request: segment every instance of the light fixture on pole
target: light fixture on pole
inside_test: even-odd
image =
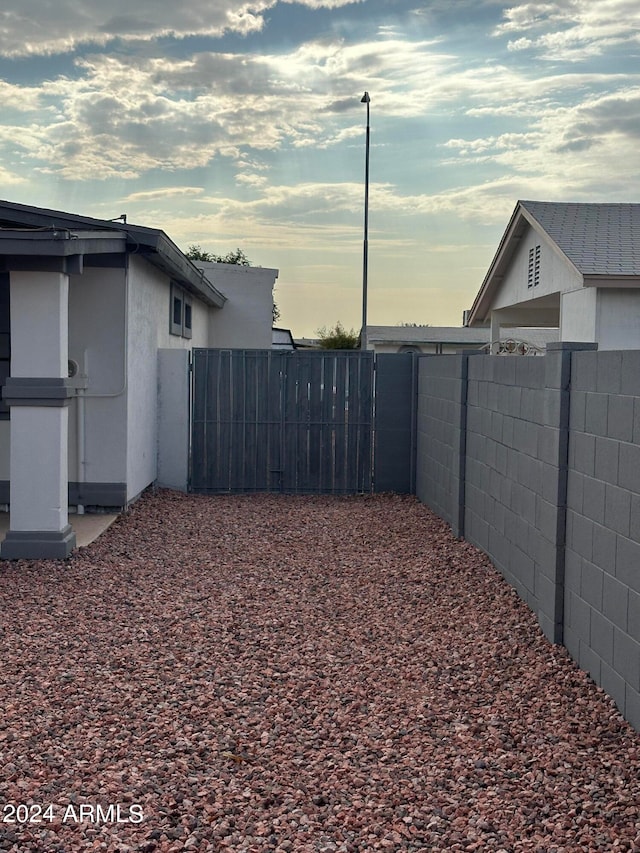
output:
[[[367,349],[367,307],[368,263],[368,209],[369,187],[369,161],[370,139],[370,98],[369,93],[365,91],[360,103],[366,103],[366,133],[365,166],[365,188],[364,211],[364,235],[363,258],[363,277],[362,300],[362,315],[361,348],[363,351]]]

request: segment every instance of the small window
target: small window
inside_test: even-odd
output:
[[[181,289],[172,284],[171,291],[170,334],[181,336],[183,323],[183,295]]]
[[[190,339],[192,336],[192,305],[191,298],[178,286],[172,283],[171,290],[170,333],[174,335]]]
[[[182,301],[178,295],[174,295],[173,300],[173,324],[181,329],[182,323]]]
[[[182,338],[190,338],[192,334],[193,314],[193,309],[191,303],[191,297],[180,287],[176,284],[171,284],[171,314],[169,318],[171,335],[178,335]]]

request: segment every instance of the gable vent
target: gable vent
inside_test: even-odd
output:
[[[539,245],[529,250],[528,275],[528,288],[534,287],[538,285],[540,280],[540,269],[541,247]]]

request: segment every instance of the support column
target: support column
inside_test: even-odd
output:
[[[490,355],[497,355],[500,350],[500,338],[501,330],[499,313],[496,311],[492,311],[490,317]]]
[[[75,546],[75,536],[68,522],[68,407],[70,392],[67,385],[68,365],[68,275],[63,272],[21,272],[10,273],[11,313],[11,375],[5,384],[3,395],[11,408],[10,425],[10,530],[0,548],[0,557],[7,559],[67,558]]]

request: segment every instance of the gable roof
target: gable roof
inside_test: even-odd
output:
[[[195,266],[162,230],[108,220],[104,220],[0,200],[0,240],[4,240],[7,250],[3,252],[0,241],[0,254],[15,254],[15,241],[19,237],[21,243],[47,240],[47,231],[53,241],[60,236],[57,232],[67,231],[75,238],[82,237],[85,248],[92,237],[100,237],[104,240],[107,235],[120,238],[120,243],[127,253],[141,255],[152,264],[167,274],[172,280],[181,285],[208,304],[221,308],[226,299],[205,276],[204,272]],[[105,251],[116,251],[115,242],[105,243]],[[30,253],[29,246],[25,245],[24,252]]]
[[[640,275],[640,204],[576,203],[558,203],[521,201],[519,205],[534,218],[579,271],[584,275],[603,275],[607,276]]]
[[[486,319],[493,296],[506,272],[521,239],[530,226],[544,235],[584,278],[598,279],[640,277],[640,203],[574,203],[527,201],[520,200],[517,204],[484,280],[469,313],[468,324]]]

